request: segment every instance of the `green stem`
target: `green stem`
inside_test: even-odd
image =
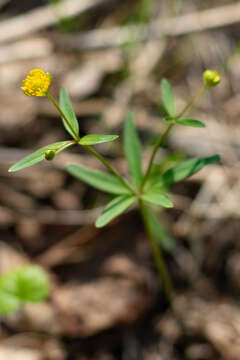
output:
[[[175,296],[172,281],[165,263],[162,252],[156,241],[151,229],[148,216],[147,209],[143,201],[139,200],[139,205],[145,229],[151,245],[153,254],[158,271],[159,276],[163,284],[164,289],[167,297],[171,306],[172,306],[173,301]]]
[[[87,145],[80,145],[83,147],[90,153],[94,156],[110,171],[124,186],[128,188],[131,193],[135,194],[135,191],[131,187],[117,171],[117,170],[114,169],[99,153],[89,146]]]
[[[68,125],[72,132],[74,136],[74,139],[77,141],[81,140],[80,139],[79,135],[75,132],[70,122],[60,107],[57,102],[49,92],[48,91],[47,95],[50,100],[57,109]]]
[[[143,189],[146,182],[151,172],[154,160],[158,149],[163,145],[168,134],[175,124],[176,123],[172,123],[168,125],[168,126],[165,130],[161,135],[159,139],[156,143],[153,149],[148,166],[141,185],[141,189]],[[203,93],[206,89],[206,88],[205,84],[197,93],[186,105],[183,109],[175,118],[175,120],[181,118],[190,108]]]

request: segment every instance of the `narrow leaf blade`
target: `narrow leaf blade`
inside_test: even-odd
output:
[[[175,112],[174,97],[172,89],[170,83],[165,79],[164,78],[161,82],[162,101],[165,108],[165,109],[170,116],[170,117],[174,117],[175,116]]]
[[[79,125],[74,111],[73,110],[70,99],[68,95],[67,91],[65,88],[61,88],[60,93],[60,98],[59,103],[60,101],[60,106],[67,119],[68,119],[71,125],[71,128],[68,124],[64,118],[62,117],[63,124],[68,133],[74,138],[79,135]]]
[[[107,224],[115,218],[122,213],[135,202],[136,198],[135,196],[130,196],[122,195],[115,198],[110,202],[108,204],[104,209],[102,213],[98,218],[95,224],[98,228],[105,226]]]
[[[58,142],[51,144],[39,149],[38,150],[22,159],[9,168],[8,172],[15,172],[31,166],[36,164],[44,160],[45,158],[45,151],[48,150],[56,150],[56,153],[58,153],[73,145],[75,143],[68,141],[60,141],[62,142]]]
[[[79,142],[80,145],[92,145],[109,142],[116,140],[119,136],[118,135],[114,135],[90,134],[91,135],[87,135],[81,138]]]
[[[179,119],[177,119],[176,122],[181,125],[193,127],[203,128],[207,126],[202,122],[198,120],[193,119],[189,119],[181,118]]]
[[[170,208],[173,207],[173,203],[171,199],[165,194],[162,192],[155,189],[153,189],[148,192],[143,194],[142,197],[142,199],[150,203],[161,206],[166,208]]]
[[[168,170],[162,175],[158,178],[156,178],[156,180],[153,186],[158,188],[175,182],[178,182],[196,173],[206,166],[217,162],[221,159],[219,155],[215,155],[213,156],[202,158],[196,158],[184,161],[183,162]]]
[[[164,226],[159,220],[155,214],[148,208],[147,209],[147,213],[150,229],[154,237],[161,247],[166,251],[171,252],[174,250],[175,244],[174,240],[169,234]]]
[[[124,126],[124,150],[125,154],[128,164],[129,171],[134,181],[138,188],[140,186],[142,179],[142,168],[141,151],[141,147],[139,139],[135,125],[133,119],[133,113],[129,111],[125,119]]]
[[[98,170],[94,170],[83,166],[75,165],[70,165],[67,167],[67,171],[72,175],[77,178],[98,189],[109,193],[118,194],[129,194],[129,189],[122,184],[117,178],[112,175]]]

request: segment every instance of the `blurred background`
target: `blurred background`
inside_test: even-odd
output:
[[[239,48],[240,2],[232,0],[95,0],[0,0],[0,273],[31,261],[41,265],[48,271],[51,281],[51,294],[46,302],[36,305],[28,305],[9,317],[1,317],[0,338],[0,360],[152,360],[240,360],[240,251],[239,234],[240,196],[239,167],[240,63]],[[191,116],[206,123],[207,129],[176,127],[164,147],[159,153],[159,158],[174,152],[180,157],[221,155],[222,165],[211,165],[196,175],[172,188],[175,208],[158,214],[162,224],[162,241],[172,245],[163,252],[178,294],[174,305],[181,323],[173,316],[159,282],[149,246],[138,213],[134,208],[105,228],[97,229],[92,225],[109,197],[74,179],[64,171],[65,166],[72,163],[101,169],[100,164],[81,149],[74,148],[58,155],[53,162],[45,162],[16,173],[8,173],[8,168],[14,163],[36,149],[54,142],[68,139],[56,110],[48,99],[26,97],[21,90],[21,82],[30,70],[38,68],[53,74],[51,93],[57,98],[61,85],[67,88],[79,121],[81,135],[92,133],[120,134],[120,141],[100,145],[96,148],[123,174],[127,173],[121,141],[123,119],[129,109],[133,111],[143,146],[143,161],[146,166],[154,138],[164,127],[160,82],[164,76],[173,86],[178,111],[202,87],[202,74],[205,69],[215,69],[223,75],[220,85],[203,95],[191,112]]]

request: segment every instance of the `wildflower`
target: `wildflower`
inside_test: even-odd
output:
[[[49,160],[53,160],[54,156],[55,158],[56,152],[55,150],[46,150],[45,153],[45,159],[51,161]]]
[[[23,85],[21,88],[24,92],[25,95],[30,96],[46,96],[48,92],[48,90],[51,84],[52,79],[52,75],[49,73],[45,73],[43,70],[39,69],[34,69],[29,72],[30,74],[22,81]]]
[[[207,70],[203,73],[203,77],[205,81],[205,84],[209,87],[213,87],[217,85],[221,80],[221,78],[219,74],[216,71],[212,70]]]

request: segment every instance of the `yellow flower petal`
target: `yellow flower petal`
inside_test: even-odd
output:
[[[30,71],[28,76],[22,81],[23,85],[21,88],[24,92],[25,95],[30,96],[46,96],[47,94],[52,81],[52,75],[49,73],[45,73],[43,70],[39,69],[34,69]]]

